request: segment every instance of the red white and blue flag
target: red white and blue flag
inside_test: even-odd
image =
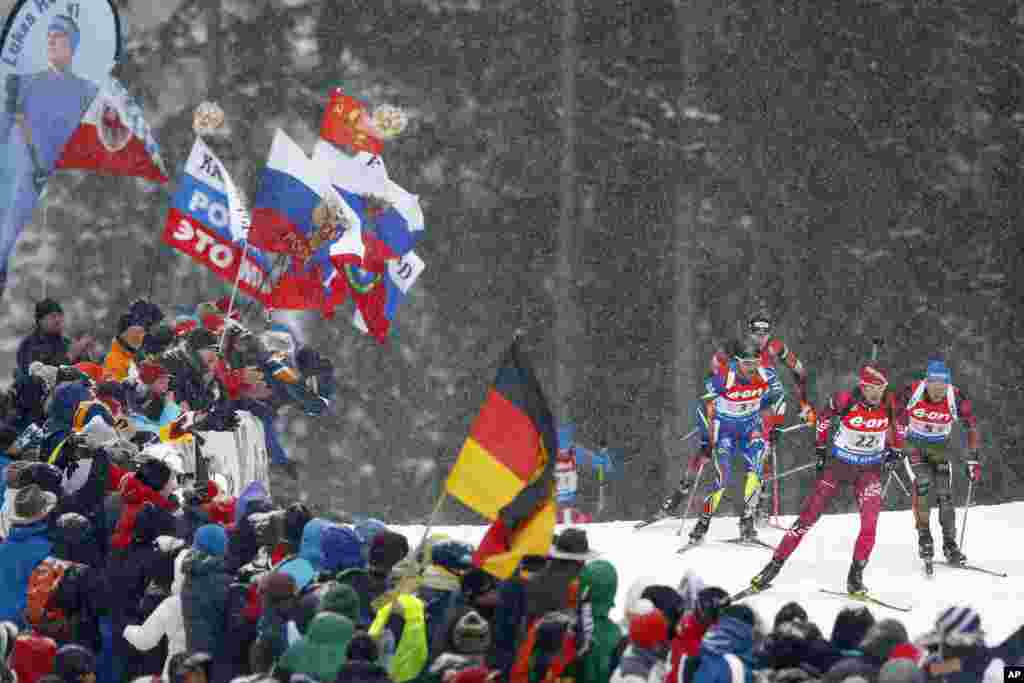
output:
[[[332,307],[344,300],[344,292],[332,292],[332,288],[339,284],[337,267],[361,264],[365,250],[362,242],[360,218],[338,194],[329,181],[323,168],[315,162],[283,131],[277,130],[254,206],[249,238],[251,245],[268,252],[287,254],[290,258],[290,265],[284,277],[303,280],[315,277],[324,290],[318,295],[307,291],[309,305],[300,305],[297,293],[289,294],[289,304],[275,303],[280,307],[320,308],[328,316],[327,301]]]
[[[250,218],[243,199],[223,164],[202,140],[197,138],[180,177],[168,214],[163,237],[165,244],[185,253],[208,268],[224,280],[233,284],[237,278],[241,292],[267,304],[272,291],[270,259],[258,249],[250,246],[247,250],[241,242],[247,236]],[[240,280],[237,274],[241,266],[243,270]]]
[[[328,171],[330,182],[362,220],[363,238],[366,249],[363,268],[377,272],[384,271],[384,261],[399,258],[414,249],[425,234],[425,221],[418,197],[391,180],[382,159],[367,152],[359,152],[352,156],[343,152],[326,140],[320,139],[314,147],[313,160]]]

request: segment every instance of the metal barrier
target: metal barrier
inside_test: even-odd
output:
[[[240,426],[233,432],[200,432],[204,439],[203,454],[210,462],[210,475],[219,474],[226,480],[228,487],[227,493],[236,497],[252,481],[261,481],[270,491],[269,472],[269,459],[263,426],[260,420],[247,411],[236,411]],[[194,474],[196,467],[196,443],[190,438],[175,442],[162,444],[145,452],[162,460],[171,452],[180,460],[180,474]]]

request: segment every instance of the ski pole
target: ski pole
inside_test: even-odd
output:
[[[902,480],[902,477],[893,470],[893,474],[894,474],[897,482],[907,497],[911,497],[911,493],[907,486],[906,486]]]
[[[799,472],[817,466],[816,462],[799,466],[778,474],[772,477],[767,478],[762,481],[762,484],[782,479]]]
[[[681,438],[680,441],[685,441],[691,438],[697,434],[700,430],[699,428],[695,428]]]
[[[784,428],[779,429],[779,433],[786,433],[799,430],[812,426],[806,422],[801,422]]]
[[[872,363],[877,362],[878,354],[879,349],[884,345],[884,338],[880,337],[872,338],[872,346],[871,361]]]
[[[895,474],[895,469],[890,467],[887,479],[882,489],[881,496],[884,500],[886,496],[888,489]]]
[[[769,520],[769,524],[777,525],[780,512],[780,495],[779,480],[772,480],[772,505],[773,507],[772,516]],[[774,445],[771,447],[772,465],[772,470],[773,474],[779,472],[778,466],[777,449]]]
[[[686,507],[680,521],[680,525],[677,531],[677,536],[681,536],[686,520],[692,505],[693,499],[699,486],[702,473],[708,461],[703,461],[699,466],[690,495],[688,499]]]
[[[964,512],[963,520],[960,537],[959,545],[962,553],[964,542],[968,512],[972,505],[973,499],[973,494],[974,480],[970,478],[969,482],[966,502]]]

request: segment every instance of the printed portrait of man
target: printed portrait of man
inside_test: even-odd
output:
[[[17,102],[18,125],[24,128],[23,135],[34,149],[39,163],[37,170],[51,171],[59,158],[64,145],[75,130],[98,92],[97,84],[73,74],[72,63],[81,39],[79,25],[68,15],[55,15],[49,23],[47,35],[47,69],[21,78]]]
[[[7,78],[3,110],[0,114],[0,142],[4,153],[0,163],[0,296],[6,284],[8,262],[21,231],[31,220],[38,197],[61,155],[64,146],[75,131],[99,90],[98,85],[73,73],[73,62],[81,41],[81,30],[76,21],[68,15],[54,15],[48,24],[46,46],[47,69],[28,74],[10,74]]]

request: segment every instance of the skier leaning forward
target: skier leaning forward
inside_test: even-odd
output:
[[[800,419],[813,426],[816,418],[808,393],[808,372],[798,357],[780,338],[773,336],[771,316],[766,311],[760,311],[751,316],[748,322],[749,341],[759,349],[761,366],[776,372],[776,361],[785,364],[792,373],[800,408]],[[695,412],[700,438],[700,446],[690,459],[677,488],[665,500],[656,518],[663,518],[674,513],[684,498],[691,490],[701,466],[711,462],[712,456],[710,433],[710,421],[703,406],[698,406]],[[773,402],[770,409],[762,412],[762,430],[764,435],[770,435],[774,429],[782,427],[785,420],[786,406],[784,389],[782,398]],[[728,367],[730,360],[728,353],[718,351],[711,357],[710,372],[713,377]],[[768,498],[763,490],[756,498],[755,514],[759,517],[768,517],[763,508]],[[762,456],[761,470],[763,478],[772,476],[771,458]]]
[[[763,589],[772,583],[786,560],[795,550],[805,535],[817,521],[841,486],[851,485],[855,492],[860,512],[860,531],[854,547],[853,559],[847,579],[847,591],[852,594],[864,594],[867,590],[863,583],[863,571],[875,543],[877,522],[881,507],[881,473],[884,460],[899,461],[902,457],[900,436],[896,428],[895,403],[891,395],[886,393],[887,379],[880,370],[866,365],[861,371],[858,386],[853,392],[842,391],[832,396],[818,417],[817,426],[816,452],[819,475],[811,495],[805,501],[798,519],[788,531],[777,548],[772,559],[751,582],[752,587]],[[832,440],[830,460],[828,442],[833,419],[838,423]]]
[[[897,401],[898,428],[906,435],[908,454],[907,468],[915,484],[913,501],[915,522],[919,535],[919,551],[922,559],[931,560],[934,555],[934,544],[930,528],[930,496],[934,488],[943,540],[943,551],[947,561],[953,564],[963,564],[967,560],[957,545],[955,513],[951,490],[952,472],[948,457],[949,443],[953,422],[960,421],[966,429],[969,458],[965,465],[967,477],[974,481],[980,479],[981,465],[978,453],[979,437],[976,421],[970,401],[964,392],[950,383],[950,373],[943,361],[934,358],[928,362],[926,378],[913,383],[901,392]]]
[[[746,473],[743,500],[737,501],[740,514],[740,537],[747,541],[756,538],[750,501],[760,491],[762,462],[765,445],[762,418],[784,395],[775,370],[760,366],[760,349],[753,343],[734,342],[730,349],[731,360],[706,381],[705,388],[709,395],[714,397],[709,406],[711,445],[716,476],[709,495],[705,499],[702,513],[690,536],[692,543],[700,542],[708,530],[712,518],[729,483],[732,460],[737,453],[742,456]]]

